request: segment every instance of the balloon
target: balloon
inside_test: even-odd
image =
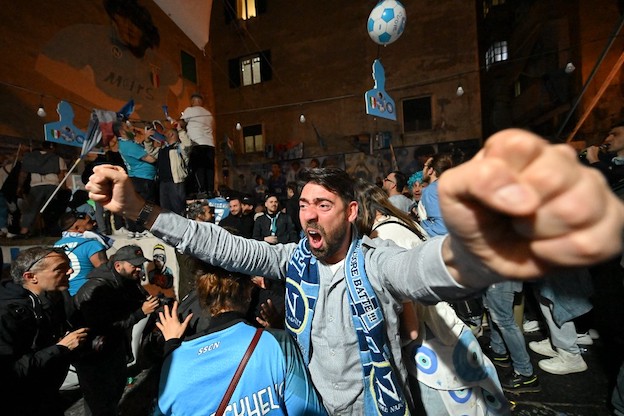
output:
[[[383,0],[376,5],[370,13],[367,25],[367,30],[372,40],[376,43],[382,45],[386,45],[394,42],[401,36],[404,30],[406,21],[406,12],[404,7],[398,0]]]

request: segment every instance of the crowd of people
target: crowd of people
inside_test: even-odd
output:
[[[620,281],[624,208],[617,197],[619,157],[624,157],[624,126],[615,126],[605,141],[612,155],[587,150],[585,161],[608,176],[605,182],[597,169],[584,168],[569,147],[551,145],[527,132],[512,129],[489,138],[481,152],[467,162],[454,156],[427,151],[415,172],[390,171],[379,186],[335,168],[294,169],[290,179],[276,166],[266,187],[260,180],[256,189],[263,194],[226,193],[229,213],[218,216],[204,197],[189,201],[180,186],[194,145],[181,123],[164,132],[166,145],[137,145],[138,132],[123,122],[114,126],[124,164],[94,163],[86,179],[90,198],[111,220],[122,214],[133,237],[148,231],[193,263],[191,277],[180,277],[179,301],[166,302],[145,292],[139,282],[147,260],[139,246],[128,244],[109,256],[105,232],[97,233],[98,221],[76,208],[60,216],[61,236],[55,247],[37,247],[23,251],[11,265],[11,279],[0,288],[0,374],[11,387],[8,406],[22,414],[62,414],[58,389],[71,362],[76,368],[88,415],[117,415],[132,352],[130,347],[132,327],[146,316],[151,321],[144,333],[156,379],[149,408],[157,414],[266,414],[424,414],[509,415],[511,410],[505,393],[528,394],[542,390],[536,369],[531,365],[524,335],[514,319],[514,301],[520,293],[534,293],[536,308],[548,330],[548,339],[527,344],[530,349],[546,357],[537,364],[542,371],[560,375],[586,371],[575,321],[590,313],[592,283],[599,292],[604,270]],[[171,174],[157,206],[142,163]],[[613,394],[613,408],[622,411],[623,369]],[[483,305],[476,322],[461,312],[468,301]],[[34,382],[41,386],[41,401],[27,400],[28,385]],[[617,330],[599,330],[614,346],[623,340]],[[483,317],[490,327],[489,343],[478,342]],[[50,164],[61,173],[63,165],[54,160]]]

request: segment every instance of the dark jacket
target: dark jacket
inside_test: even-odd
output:
[[[54,302],[46,295],[38,296],[11,281],[3,281],[0,286],[0,385],[2,389],[2,414],[13,415],[63,415],[63,406],[58,391],[66,376],[69,367],[70,349],[56,344],[67,331],[62,304]]]
[[[599,169],[603,174],[607,180],[610,186],[613,190],[620,198],[624,198],[624,164],[620,165],[614,163],[613,159],[616,155],[612,153],[605,154],[601,154],[599,161],[591,164],[590,166]]]
[[[276,221],[277,229],[276,235],[279,243],[299,242],[299,238],[291,219],[287,214],[277,213],[278,216]],[[271,235],[271,218],[268,214],[264,214],[256,219],[253,232],[253,238],[261,241],[266,237]]]
[[[226,227],[230,227],[238,231],[238,235],[249,239],[252,238],[254,226],[254,221],[252,216],[247,215],[243,215],[235,216],[231,214],[224,218],[219,221],[219,226],[226,228]]]
[[[90,333],[94,335],[100,335],[105,337],[102,353],[117,351],[120,346],[124,348],[127,354],[131,352],[130,346],[131,332],[134,325],[146,316],[141,308],[148,295],[137,281],[120,276],[114,269],[110,261],[91,271],[87,281],[79,290],[74,297],[74,302],[81,325],[90,328]]]

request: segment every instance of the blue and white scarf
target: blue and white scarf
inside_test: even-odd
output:
[[[344,266],[349,303],[360,350],[360,356],[363,372],[365,415],[409,415],[408,407],[392,366],[391,353],[386,337],[383,314],[378,299],[365,273],[364,258],[360,239],[355,239],[350,246]],[[286,328],[296,340],[302,352],[304,360],[308,365],[311,355],[310,335],[315,306],[319,291],[319,273],[317,259],[312,255],[307,238],[303,238],[299,243],[289,263],[286,282]]]

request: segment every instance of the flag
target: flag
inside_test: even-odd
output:
[[[96,114],[96,109],[92,113],[86,137],[82,144],[82,148],[80,156],[81,159],[87,155],[102,139],[102,131],[100,130],[98,117]]]
[[[122,120],[127,120],[134,111],[135,107],[134,99],[130,99],[117,113],[118,117]]]
[[[112,127],[113,123],[118,120],[117,112],[105,110],[98,109],[94,109],[93,112],[98,121],[102,137],[102,142],[103,146],[108,146],[110,140],[114,135]]]

